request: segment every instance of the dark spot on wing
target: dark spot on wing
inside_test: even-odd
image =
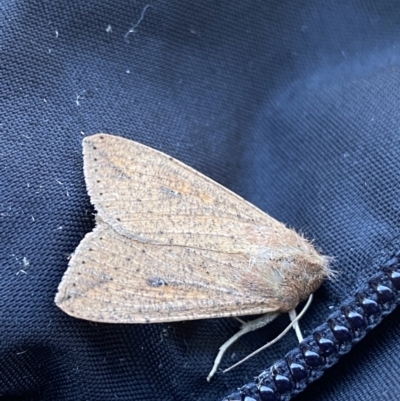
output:
[[[154,278],[149,278],[147,281],[148,285],[152,287],[159,287],[166,286],[167,284],[165,280],[159,277],[152,277]]]

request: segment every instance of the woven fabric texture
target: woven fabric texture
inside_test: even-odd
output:
[[[220,345],[240,328],[236,319],[217,319],[146,325],[97,324],[68,317],[54,305],[54,297],[71,253],[94,224],[93,208],[85,188],[82,166],[82,138],[100,131],[118,135],[152,146],[192,166],[313,240],[318,249],[333,257],[332,267],[339,272],[335,280],[327,281],[316,293],[313,305],[300,323],[305,337],[326,321],[331,312],[378,272],[380,262],[398,250],[400,199],[400,6],[397,1],[285,1],[185,1],[79,0],[73,1],[3,0],[0,9],[0,382],[0,400],[126,400],[205,401],[220,400],[248,382],[297,346],[294,333],[229,373],[219,374],[208,384],[206,378]],[[292,399],[300,401],[399,400],[400,311],[398,307],[321,377]],[[229,350],[222,362],[224,369],[276,336],[289,322],[283,315],[267,327],[245,336]]]

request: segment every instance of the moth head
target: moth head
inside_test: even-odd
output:
[[[287,312],[295,307],[301,302],[305,300],[320,287],[325,278],[333,277],[333,273],[329,267],[330,258],[326,257],[315,250],[311,243],[304,242],[301,247],[297,246],[286,246],[277,251],[270,248],[264,248],[258,251],[257,255],[250,259],[249,270],[244,279],[245,284],[248,289],[259,296],[264,295],[270,304],[274,305],[275,309],[281,312]]]
[[[327,278],[332,276],[332,272],[329,268],[329,258],[314,251],[313,254],[303,254],[296,255],[292,258],[287,259],[280,261],[280,267],[283,278],[282,279],[279,293],[286,311],[293,309],[301,302],[305,300],[320,287],[323,281]]]

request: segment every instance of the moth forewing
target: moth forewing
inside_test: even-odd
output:
[[[85,237],[70,260],[69,267],[59,287],[56,302],[66,313],[76,317],[99,322],[138,323],[162,322],[242,315],[258,314],[279,309],[279,300],[275,297],[271,285],[264,287],[263,292],[242,284],[248,279],[248,258],[244,255],[238,255],[232,260],[231,254],[221,254],[213,251],[190,249],[179,246],[162,246],[131,240],[115,232],[105,223],[99,220],[96,229]],[[119,260],[115,262],[116,256]]]
[[[67,313],[79,318],[101,322],[136,323],[160,322],[257,314],[278,311],[285,312],[293,308],[317,289],[329,272],[327,259],[316,251],[310,242],[227,189],[182,163],[158,151],[129,140],[105,134],[97,134],[84,139],[84,170],[86,183],[91,200],[97,210],[95,230],[84,238],[71,259],[56,296],[56,304]]]

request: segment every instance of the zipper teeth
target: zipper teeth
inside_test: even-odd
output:
[[[235,392],[223,399],[223,401],[285,401],[304,390],[308,384],[321,377],[326,370],[337,362],[341,356],[346,354],[371,330],[375,327],[389,314],[393,311],[400,302],[400,251],[391,255],[385,263],[381,264],[376,273],[362,286],[355,291],[352,296],[345,301],[329,315],[325,322],[319,326],[295,348],[286,354],[284,358],[276,362],[264,371],[252,382],[248,383]]]

